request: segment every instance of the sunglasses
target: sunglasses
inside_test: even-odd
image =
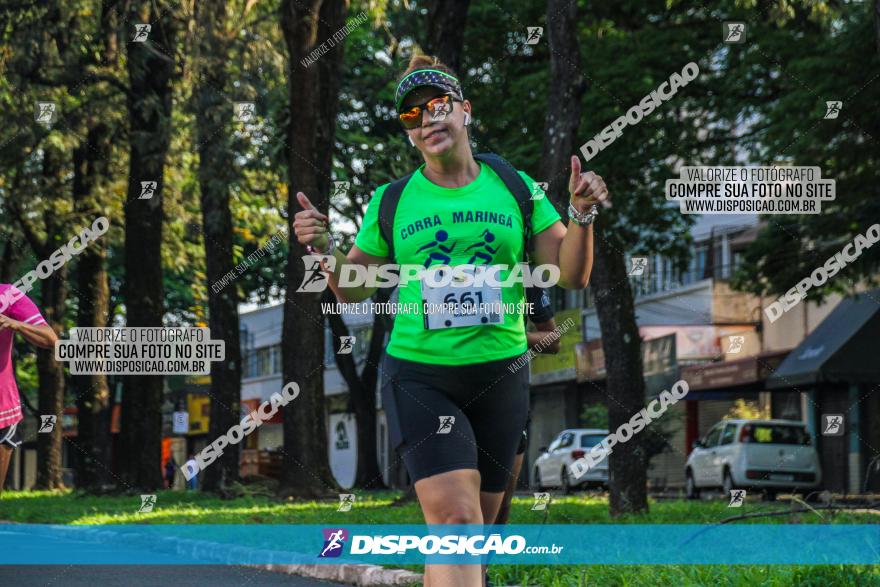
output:
[[[414,105],[403,111],[398,114],[400,121],[405,129],[410,130],[420,127],[422,123],[422,112],[427,111],[432,119],[437,119],[442,120],[446,114],[451,113],[452,109],[452,102],[462,102],[451,94],[443,94],[421,104]]]

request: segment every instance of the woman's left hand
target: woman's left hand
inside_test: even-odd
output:
[[[587,213],[593,205],[601,205],[606,206],[611,201],[606,184],[600,176],[591,171],[581,173],[581,164],[578,156],[573,155],[571,159],[572,170],[569,184],[570,202],[581,213]]]

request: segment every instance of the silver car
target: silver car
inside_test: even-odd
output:
[[[712,427],[703,439],[696,441],[686,464],[686,492],[688,498],[697,498],[702,488],[721,488],[727,496],[732,489],[740,488],[761,490],[772,496],[778,490],[805,491],[817,487],[821,482],[821,469],[818,455],[808,431],[802,422],[791,420],[754,420],[732,419],[719,422]]]
[[[566,493],[577,487],[590,485],[607,486],[608,480],[608,458],[602,458],[597,465],[576,479],[572,479],[569,467],[575,461],[582,457],[608,435],[608,431],[603,429],[569,429],[561,432],[548,447],[540,448],[542,454],[536,459],[533,471],[533,483],[537,488],[560,487]]]

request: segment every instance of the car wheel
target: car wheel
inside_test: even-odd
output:
[[[692,472],[689,470],[686,474],[686,498],[692,500],[699,499],[700,495],[700,490],[696,487]]]
[[[541,480],[540,469],[537,467],[535,467],[534,472],[534,482],[538,490],[543,489],[544,489],[544,487]]]
[[[570,494],[572,490],[571,486],[568,472],[566,467],[563,467],[560,475],[561,481],[562,492],[566,495]]]
[[[725,468],[723,478],[723,483],[722,488],[724,493],[726,497],[729,497],[731,492],[735,487],[729,469]]]

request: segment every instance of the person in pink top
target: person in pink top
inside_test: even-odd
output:
[[[19,332],[26,341],[40,348],[53,348],[58,336],[44,319],[36,305],[21,291],[9,284],[0,284],[0,492],[2,492],[12,452],[20,444],[17,433],[18,422],[23,419],[18,389],[15,381],[12,360],[12,351],[14,335]]]

